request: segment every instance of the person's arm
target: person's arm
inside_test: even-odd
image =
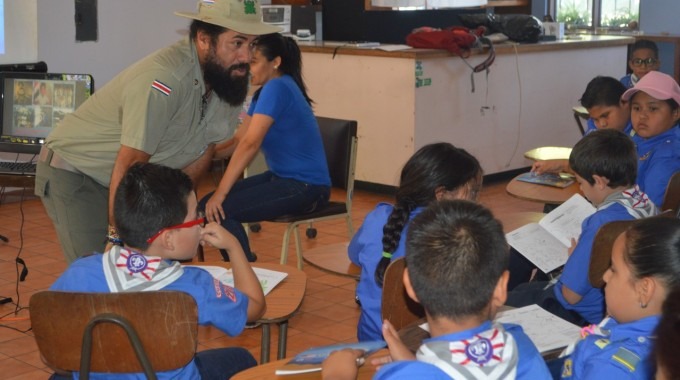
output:
[[[537,174],[550,173],[558,173],[562,172],[571,173],[568,160],[562,159],[554,159],[552,160],[540,160],[533,163],[531,171]]]
[[[203,229],[202,236],[202,244],[206,242],[214,247],[227,250],[230,260],[232,271],[234,278],[234,287],[247,296],[249,301],[247,311],[247,321],[252,322],[256,321],[262,317],[266,310],[266,306],[265,297],[260,283],[248,261],[238,240],[224,228],[216,223],[210,223]]]
[[[151,156],[150,154],[124,145],[121,145],[116,158],[110,180],[109,189],[108,218],[110,225],[114,225],[113,210],[113,205],[116,191],[119,184],[129,167],[138,162],[148,162]]]
[[[215,144],[209,144],[202,156],[182,169],[191,179],[194,185],[194,188],[197,188],[201,177],[207,172],[211,164],[213,157],[215,149]]]
[[[209,221],[217,221],[225,218],[226,216],[222,207],[222,203],[235,183],[241,176],[246,167],[250,163],[257,153],[267,132],[275,120],[270,117],[262,114],[255,114],[250,119],[246,119],[236,135],[242,134],[244,137],[235,136],[238,142],[235,150],[230,160],[226,170],[217,188],[206,204],[205,211]]]
[[[358,370],[358,360],[364,355],[364,351],[355,349],[344,349],[342,350],[334,351],[322,362],[322,380],[353,380],[357,378]]]

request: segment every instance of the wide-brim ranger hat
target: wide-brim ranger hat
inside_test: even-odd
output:
[[[175,12],[176,15],[224,27],[239,33],[254,35],[263,35],[282,31],[281,28],[262,22],[261,8],[258,0],[198,0],[198,6],[197,13],[185,12]]]
[[[629,101],[637,92],[642,91],[659,100],[663,100],[672,99],[680,105],[680,87],[673,77],[657,71],[651,71],[644,76],[636,83],[634,87],[627,90],[622,96],[622,100]]]

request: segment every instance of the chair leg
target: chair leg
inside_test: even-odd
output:
[[[290,239],[290,235],[292,231],[293,228],[297,228],[297,226],[293,223],[287,225],[287,227],[285,232],[284,233],[282,245],[280,264],[283,265],[287,264],[288,251],[288,247]]]
[[[200,262],[204,262],[204,250],[202,245],[198,245],[197,254],[196,256],[198,261]]]
[[[348,214],[346,217],[346,222],[348,229],[349,238],[351,239],[352,238],[354,233],[353,226],[351,218],[352,217]]]
[[[303,262],[301,248],[301,243],[299,233],[299,228],[296,227],[294,231],[295,235],[295,243],[297,262],[297,268],[302,271],[303,266]]]

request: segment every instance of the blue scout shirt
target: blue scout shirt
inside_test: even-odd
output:
[[[654,379],[654,361],[650,357],[654,342],[653,334],[660,320],[660,316],[652,316],[628,323],[620,324],[612,319],[601,328],[609,332],[609,336],[597,335],[589,335],[577,344],[573,353],[566,359],[562,372],[562,379],[576,380],[581,379]]]
[[[672,175],[676,172],[680,171],[680,126],[676,125],[667,131],[651,138],[645,139],[636,134],[632,137],[635,143],[638,156],[638,168],[637,183],[640,187],[649,197],[655,205],[661,206],[667,185]]]
[[[520,326],[512,324],[503,324],[504,329],[516,340],[519,356],[519,361],[517,367],[516,379],[550,379],[551,376],[545,363],[539,352]],[[429,363],[414,360],[412,361],[400,361],[391,363],[384,366],[375,374],[374,379],[426,379],[431,380],[450,379],[449,375],[434,365]],[[446,341],[451,342],[467,340],[492,327],[492,323],[488,321],[478,327],[460,332],[441,336],[425,340],[424,343],[435,341]]]
[[[376,268],[382,257],[383,245],[382,246],[383,229],[393,209],[392,204],[380,203],[366,217],[362,225],[350,242],[348,249],[349,258],[355,264],[361,267],[360,279],[356,289],[356,293],[361,303],[361,312],[357,329],[358,341],[375,340],[383,340],[382,331],[382,318],[381,314],[382,288],[378,286],[374,278]],[[402,232],[398,246],[392,257],[392,261],[405,255],[404,249],[408,223]],[[409,221],[423,210],[417,207],[409,216]]]
[[[589,118],[587,121],[587,124],[584,136],[598,129],[596,128],[593,118]],[[633,123],[629,120],[624,129],[622,132],[629,136],[633,136],[634,134],[632,124]]]
[[[634,219],[621,204],[615,203],[608,207],[597,211],[585,219],[582,224],[582,231],[575,248],[565,264],[563,272],[554,287],[555,296],[562,306],[569,310],[574,310],[590,323],[598,324],[604,317],[605,312],[604,295],[601,289],[592,287],[588,278],[588,272],[593,241],[597,232],[602,225],[612,221]],[[583,298],[577,303],[572,305],[567,302],[562,293],[563,284]]]

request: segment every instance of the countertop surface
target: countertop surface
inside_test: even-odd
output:
[[[551,41],[543,41],[536,43],[524,43],[520,44],[510,41],[494,44],[495,52],[499,54],[551,51],[573,49],[607,47],[628,45],[635,41],[632,36],[614,35],[574,35],[561,40]],[[442,49],[410,49],[391,51],[381,50],[380,47],[360,48],[352,46],[347,42],[323,41],[298,41],[301,51],[308,53],[319,53],[343,55],[373,56],[378,57],[403,58],[415,59],[447,57],[456,55]],[[472,54],[484,54],[486,49],[472,49]],[[380,44],[384,47],[394,46],[391,44]]]

